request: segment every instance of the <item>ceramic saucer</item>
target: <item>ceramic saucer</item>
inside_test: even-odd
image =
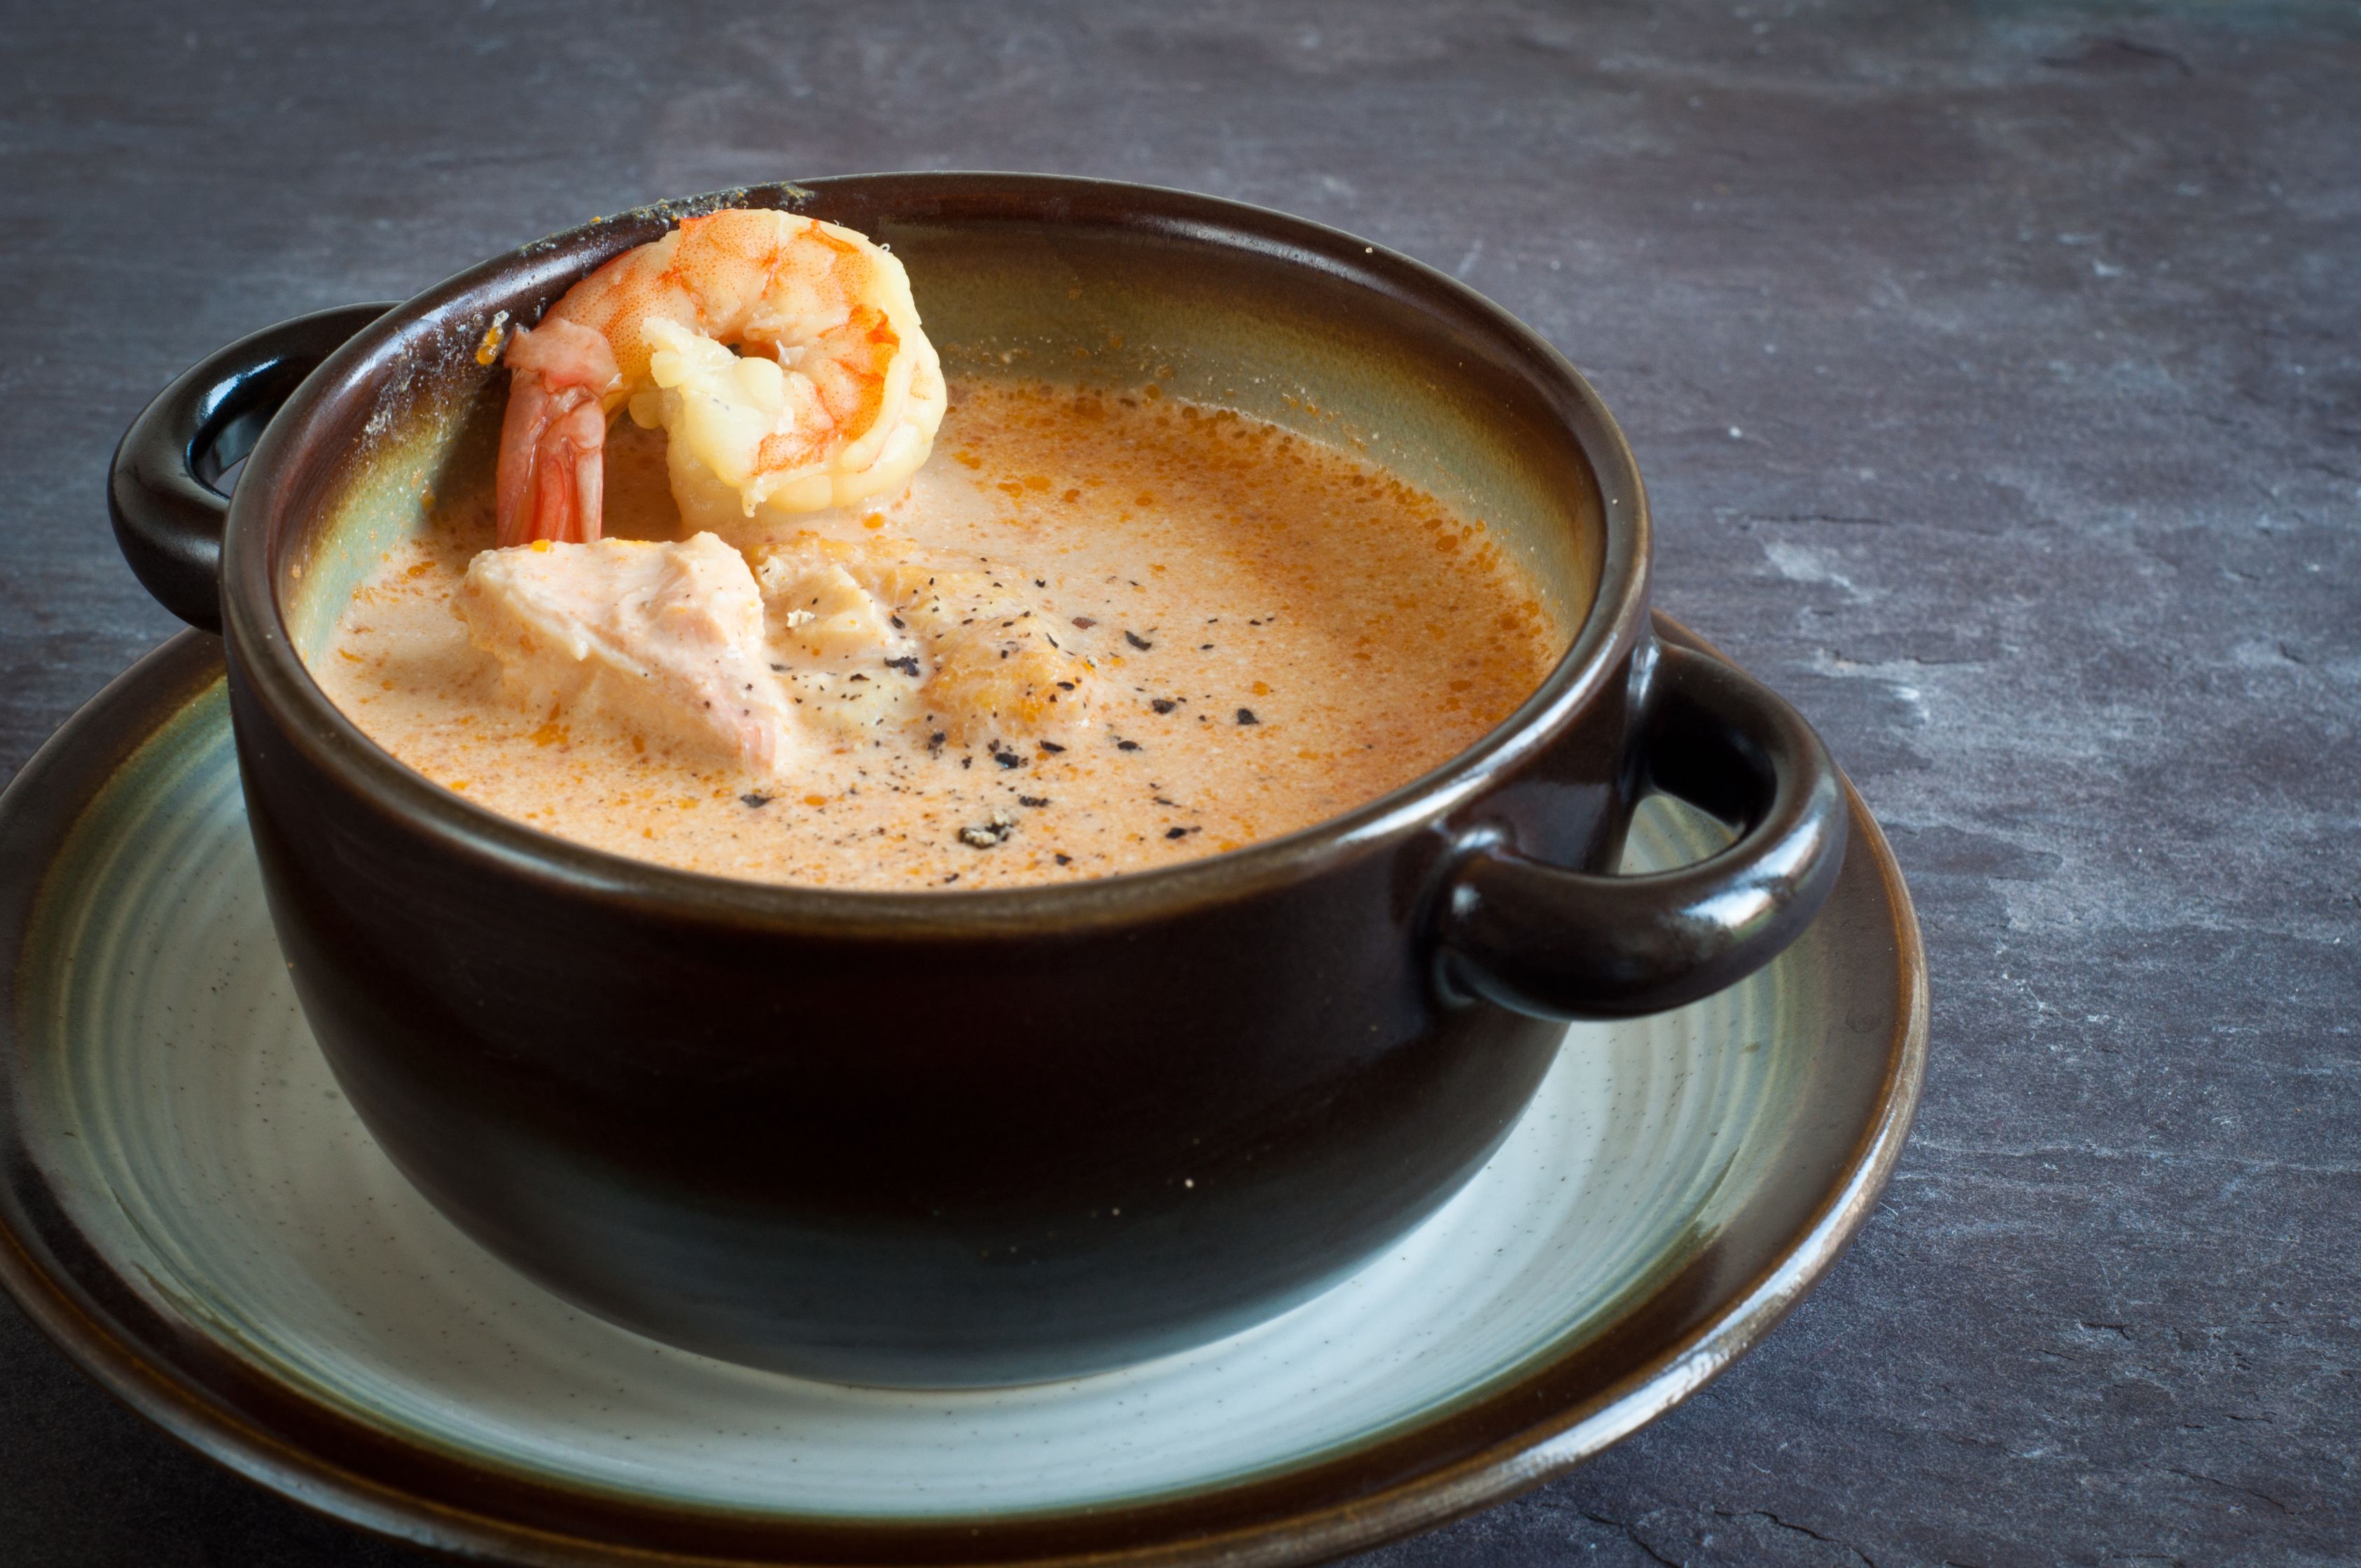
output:
[[[36,1322],[102,1384],[181,1438],[249,1477],[341,1519],[416,1542],[528,1563],[1279,1562],[1322,1558],[1440,1522],[1565,1470],[1670,1408],[1762,1336],[1832,1262],[1879,1192],[1905,1138],[1924,1062],[1925,992],[1916,921],[1883,838],[1855,796],[1851,849],[1832,904],[1800,944],[1756,978],[1676,1014],[1576,1029],[1512,1139],[1468,1188],[1387,1255],[1328,1295],[1236,1338],[1118,1373],[1025,1388],[944,1394],[850,1388],[758,1373],[666,1348],[570,1310],[476,1247],[414,1193],[362,1132],[308,1036],[274,941],[244,823],[217,641],[188,633],[150,655],[71,721],[0,797],[0,951],[15,955],[0,1024],[0,1277]],[[1722,841],[1710,823],[1653,801],[1632,835],[1633,869],[1694,859]]]

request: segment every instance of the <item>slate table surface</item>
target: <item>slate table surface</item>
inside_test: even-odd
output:
[[[1178,185],[1294,211],[1401,248],[1499,300],[1565,350],[1617,409],[1652,485],[1661,602],[1787,692],[1819,727],[1890,831],[1923,918],[1933,983],[1932,1069],[1914,1141],[1859,1244],[1790,1321],[1687,1405],[1584,1469],[1370,1563],[2157,1564],[2352,1563],[2361,1547],[2361,12],[2348,5],[2268,9],[1879,4],[631,6],[8,4],[0,27],[0,773],[173,625],[117,560],[102,504],[103,470],[124,423],[177,370],[243,332],[301,311],[410,292],[528,238],[649,199],[775,178],[895,168],[1027,168]],[[120,1409],[0,1306],[0,1563],[382,1566],[423,1562],[233,1480]]]

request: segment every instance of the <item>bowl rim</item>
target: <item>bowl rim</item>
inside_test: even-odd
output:
[[[249,457],[225,528],[220,584],[230,674],[278,718],[278,736],[378,810],[463,858],[570,896],[755,930],[825,930],[839,936],[926,938],[961,935],[1019,938],[1133,922],[1297,883],[1438,826],[1481,799],[1498,778],[1544,751],[1608,684],[1646,632],[1651,543],[1648,505],[1634,455],[1604,400],[1561,352],[1508,312],[1455,279],[1373,241],[1265,207],[1163,187],[1047,174],[961,171],[853,175],[737,188],[642,206],[533,241],[466,269],[390,310],[327,358],[278,411]],[[593,848],[510,818],[429,780],[368,738],[320,687],[296,649],[279,591],[278,548],[301,522],[292,514],[335,480],[334,461],[309,461],[335,422],[369,409],[399,362],[425,367],[497,329],[490,302],[534,278],[558,291],[611,256],[660,234],[679,218],[741,203],[797,207],[828,197],[888,202],[896,217],[1074,223],[1231,248],[1309,267],[1489,336],[1555,408],[1593,470],[1605,536],[1598,588],[1558,663],[1511,715],[1442,764],[1348,811],[1294,831],[1178,864],[1073,882],[995,889],[855,889],[767,883],[698,872]]]

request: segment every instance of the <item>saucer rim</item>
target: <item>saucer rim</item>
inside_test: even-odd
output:
[[[166,724],[225,678],[220,639],[186,630],[144,656],[67,720],[0,793],[0,1282],[45,1337],[111,1394],[193,1451],[316,1513],[414,1546],[555,1568],[631,1563],[644,1568],[699,1568],[826,1561],[1257,1565],[1323,1560],[1429,1529],[1506,1499],[1567,1471],[1670,1410],[1762,1340],[1834,1265],[1877,1202],[1905,1144],[1925,1077],[1927,1028],[1927,968],[1915,910],[1887,841],[1849,778],[1843,780],[1855,846],[1868,856],[1892,927],[1896,986],[1883,1080],[1838,1179],[1762,1267],[1669,1346],[1576,1400],[1555,1402],[1459,1458],[1421,1465],[1415,1449],[1452,1448],[1443,1434],[1538,1397],[1569,1363],[1594,1356],[1704,1256],[1629,1304],[1598,1334],[1516,1375],[1467,1407],[1423,1418],[1305,1469],[1142,1503],[969,1519],[863,1522],[755,1516],[619,1497],[547,1479],[531,1483],[411,1444],[330,1409],[159,1314],[81,1237],[23,1143],[14,1072],[25,942],[52,861],[96,792]],[[676,1520],[684,1535],[763,1540],[763,1551],[623,1544],[522,1519],[513,1507],[528,1492],[565,1497],[593,1518],[620,1502],[638,1518]],[[1721,652],[1657,610],[1657,634],[1723,659]],[[427,1493],[424,1482],[468,1481],[454,1502]]]

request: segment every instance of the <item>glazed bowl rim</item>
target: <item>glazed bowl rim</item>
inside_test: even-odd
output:
[[[852,175],[720,191],[606,215],[477,263],[398,304],[333,353],[277,412],[250,455],[231,503],[221,558],[223,630],[231,672],[274,717],[279,736],[379,810],[467,857],[573,896],[757,929],[824,929],[835,934],[1035,936],[1137,920],[1300,882],[1355,857],[1438,825],[1483,798],[1497,777],[1546,747],[1597,696],[1646,632],[1651,529],[1636,459],[1603,400],[1565,357],[1531,327],[1457,280],[1378,243],[1265,207],[1165,187],[1059,175],[963,171]],[[495,812],[432,781],[370,739],[322,689],[296,648],[278,588],[277,545],[301,530],[287,491],[324,405],[367,381],[380,396],[390,366],[406,355],[428,361],[436,334],[489,326],[490,309],[467,307],[539,264],[567,283],[642,238],[632,231],[749,201],[794,208],[808,198],[850,191],[884,196],[910,219],[972,214],[927,213],[926,203],[1002,196],[1000,221],[1057,223],[1067,206],[1119,197],[1123,228],[1150,237],[1209,243],[1301,265],[1488,333],[1557,409],[1595,477],[1604,536],[1598,587],[1559,661],[1509,717],[1435,767],[1349,810],[1293,831],[1173,865],[1079,881],[996,889],[856,890],[733,878],[623,856],[552,834]],[[334,479],[333,466],[315,470],[314,497]],[[1576,429],[1577,411],[1597,434]]]

